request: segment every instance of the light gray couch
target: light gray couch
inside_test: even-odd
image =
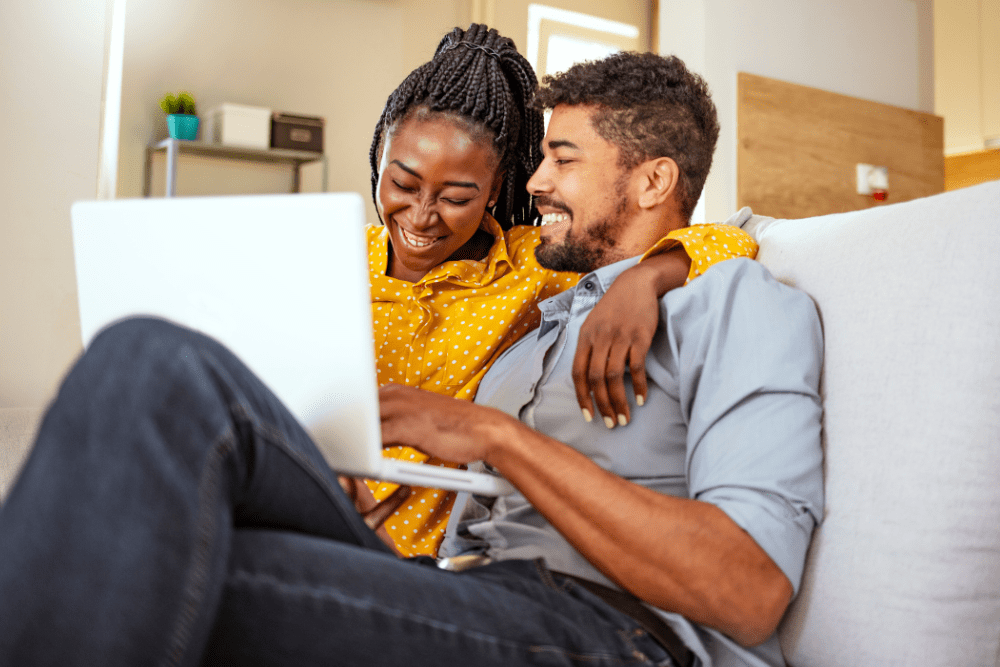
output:
[[[782,647],[788,662],[796,667],[862,665],[974,666],[1000,665],[1000,181],[901,204],[801,220],[750,220],[744,227],[761,243],[758,258],[779,279],[802,289],[816,300],[825,332],[825,359],[822,376],[827,514],[812,543],[802,589],[780,629]]]
[[[1000,181],[912,202],[801,220],[773,220],[743,215],[744,227],[760,240],[759,260],[781,280],[805,290],[818,303],[827,342],[823,377],[826,516],[813,541],[802,587],[779,632],[788,663],[797,667],[921,665],[931,667],[1000,665]],[[21,459],[38,414],[32,411],[0,411],[0,494],[5,489]]]

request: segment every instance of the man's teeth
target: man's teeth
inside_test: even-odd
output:
[[[430,245],[438,239],[434,238],[428,239],[412,235],[408,233],[400,227],[400,231],[405,241],[412,246],[417,247],[425,247]]]
[[[568,220],[568,216],[563,213],[549,213],[541,216],[541,224],[542,226],[554,223],[561,222]]]

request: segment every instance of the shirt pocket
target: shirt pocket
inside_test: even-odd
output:
[[[428,342],[422,354],[415,357],[421,365],[421,386],[426,389],[440,393],[452,394],[464,385],[475,372],[469,364],[466,357],[461,349],[457,350],[452,349],[455,343],[445,344],[438,341],[434,343]]]
[[[376,361],[379,385],[394,382],[438,392],[451,394],[464,385],[471,373],[463,349],[452,350],[454,343],[449,343],[438,334],[419,331],[422,313],[413,313],[407,305],[389,302],[374,302],[373,307],[373,329]],[[467,366],[466,370],[460,369],[463,365]]]

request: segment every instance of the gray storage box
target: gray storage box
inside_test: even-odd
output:
[[[277,148],[323,152],[323,135],[324,119],[320,117],[301,116],[279,112],[273,112],[271,120],[271,148]]]

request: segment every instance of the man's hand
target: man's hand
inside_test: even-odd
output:
[[[629,423],[631,416],[624,381],[626,364],[630,372],[637,405],[644,404],[647,390],[644,362],[659,321],[659,300],[667,291],[685,284],[691,261],[682,246],[678,245],[629,269],[619,276],[589,314],[580,330],[572,372],[578,403],[587,422],[594,416],[594,401],[608,428]]]
[[[389,383],[379,390],[383,446],[405,445],[445,460],[463,464],[481,460],[488,460],[497,426],[517,421],[492,408],[418,389]]]
[[[579,552],[608,577],[653,606],[681,614],[695,622],[716,627],[746,646],[763,641],[773,632],[792,596],[792,585],[765,552],[718,507],[700,501],[668,496],[625,480],[605,470],[573,448],[537,432],[498,410],[398,384],[380,388],[383,442],[387,445],[408,445],[444,459],[464,463],[482,459],[495,467]]]

